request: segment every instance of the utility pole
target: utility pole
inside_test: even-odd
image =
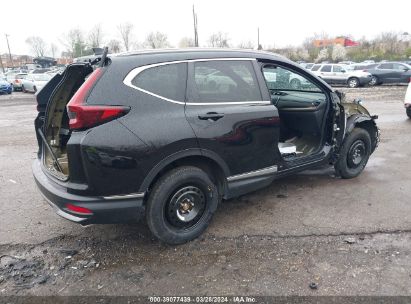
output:
[[[194,30],[194,43],[195,47],[198,47],[199,46],[198,39],[198,31],[197,18],[197,14],[195,13],[195,9],[193,4],[193,14]]]
[[[262,50],[262,46],[260,44],[260,35],[259,26],[257,29],[257,48],[258,50]]]
[[[14,67],[13,60],[11,54],[9,43],[8,39],[9,35],[7,34],[5,34],[6,39],[9,53],[9,56],[12,67]]]
[[[0,63],[3,74],[5,72],[2,60],[2,56],[0,52]]]

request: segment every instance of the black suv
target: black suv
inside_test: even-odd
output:
[[[267,186],[277,178],[321,165],[333,164],[341,178],[352,178],[360,174],[378,143],[379,133],[374,117],[358,102],[343,103],[343,95],[303,68],[280,56],[262,52],[207,49],[150,51],[100,58],[99,67],[95,68],[92,63],[73,63],[63,73],[57,75],[37,94],[38,110],[35,126],[39,146],[38,159],[33,162],[33,173],[40,191],[62,217],[83,224],[125,221],[133,218],[144,208],[148,225],[154,235],[166,243],[175,244],[186,242],[198,236],[206,229],[219,202]],[[297,88],[291,84],[297,78],[301,85]]]

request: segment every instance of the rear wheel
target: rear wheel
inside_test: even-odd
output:
[[[37,91],[37,89],[35,85],[33,88],[34,93],[38,92]]]
[[[411,118],[411,106],[410,106],[406,108],[406,113],[409,118]]]
[[[21,87],[23,93],[26,93],[27,92],[24,86],[25,85],[22,85],[22,89]]]
[[[219,199],[218,189],[205,172],[197,167],[189,167],[188,166],[174,169],[168,172],[157,181],[150,193],[146,208],[146,218],[149,228],[156,237],[162,241],[169,244],[181,244],[194,239],[203,233],[207,227],[217,207]]]
[[[362,172],[366,165],[368,161],[369,157],[371,153],[371,139],[369,133],[364,129],[359,128],[355,128],[348,136],[345,140],[342,146],[340,151],[340,155],[338,160],[334,165],[337,175],[338,175],[345,179],[352,178],[358,176]]]
[[[348,86],[351,88],[355,88],[359,87],[360,83],[358,78],[353,77],[353,78],[348,79]]]
[[[371,78],[371,82],[370,80],[369,85],[374,86],[379,84],[379,81],[377,76],[372,76]]]

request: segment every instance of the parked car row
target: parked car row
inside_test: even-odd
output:
[[[12,87],[12,91],[32,92],[34,93],[41,89],[57,72],[49,69],[35,69],[29,73],[17,72],[13,71],[8,73],[4,76],[4,80],[8,82]]]
[[[324,63],[320,64],[302,63],[300,64],[325,81],[330,84],[346,85],[351,88],[367,85],[372,85],[370,86],[392,83],[408,83],[411,76],[411,67],[409,64],[402,62],[387,62],[373,63],[373,61],[365,61],[359,64],[348,61],[337,64]]]

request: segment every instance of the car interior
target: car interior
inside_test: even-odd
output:
[[[279,150],[285,160],[290,160],[296,157],[300,157],[310,155],[318,151],[321,147],[321,139],[323,123],[327,106],[327,100],[326,95],[319,87],[303,76],[285,68],[270,64],[265,64],[262,69],[271,96],[271,100],[278,110],[280,118],[280,131]],[[289,84],[297,79],[300,84],[298,88]]]

